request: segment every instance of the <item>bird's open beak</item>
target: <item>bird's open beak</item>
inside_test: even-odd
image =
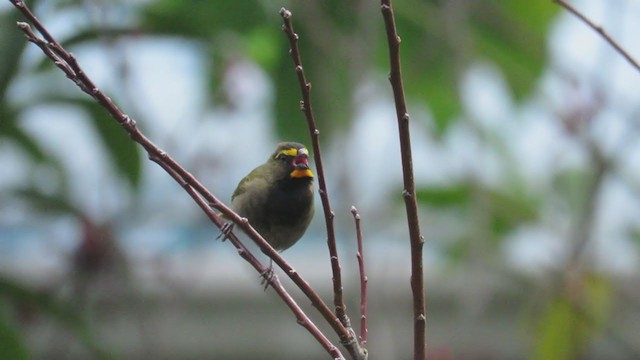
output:
[[[303,178],[308,177],[313,178],[314,176],[312,171],[310,170],[308,162],[308,157],[307,153],[298,152],[300,153],[294,158],[293,162],[294,170],[289,174],[293,178]]]

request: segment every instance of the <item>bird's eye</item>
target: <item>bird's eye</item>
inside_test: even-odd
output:
[[[283,154],[280,154],[277,158],[279,159],[277,160],[285,161],[287,160],[287,156]]]

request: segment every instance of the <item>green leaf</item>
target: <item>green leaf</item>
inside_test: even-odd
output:
[[[48,153],[43,150],[37,142],[20,128],[16,125],[18,121],[17,114],[7,108],[0,108],[0,138],[4,137],[13,141],[20,147],[36,162],[53,162],[53,158]]]
[[[558,174],[554,177],[553,182],[554,189],[560,199],[566,201],[573,213],[579,212],[585,207],[588,196],[584,196],[587,194],[589,187],[589,182],[592,175],[590,174],[589,170],[581,169],[569,169]]]
[[[640,228],[636,224],[629,229],[627,230],[627,234],[635,245],[640,249]]]
[[[0,307],[0,359],[12,359],[19,360],[31,358],[24,342],[17,330],[4,315],[3,309]]]
[[[436,135],[441,136],[447,131],[450,125],[454,123],[455,117],[461,110],[461,104],[457,84],[453,75],[447,73],[446,65],[435,63],[431,65],[435,68],[441,67],[443,71],[435,73],[421,81],[411,81],[408,88],[411,93],[416,94],[422,93],[427,100],[429,107],[433,113]]]
[[[246,36],[245,41],[245,51],[250,58],[265,69],[274,69],[277,65],[279,58],[287,52],[284,50],[282,41],[283,33],[275,26],[264,26],[257,27]]]
[[[149,31],[160,34],[166,34],[205,39],[209,39],[215,34],[225,31],[233,31],[239,33],[245,33],[251,31],[256,26],[264,23],[266,18],[264,7],[260,1],[254,0],[235,1],[221,0],[210,0],[206,1],[196,0],[183,1],[167,0],[158,0],[143,8],[142,19],[143,27]],[[278,15],[273,12],[273,19]]]
[[[443,244],[444,258],[451,267],[463,266],[468,263],[471,246],[471,242],[469,236],[465,236],[456,238]]]
[[[401,57],[403,72],[404,84],[408,99],[426,102],[433,114],[436,135],[440,136],[445,133],[461,109],[461,104],[459,95],[456,62],[456,54],[447,37],[441,7],[417,1],[409,1],[396,4],[396,12],[398,32],[401,38]],[[387,74],[389,70],[389,57],[386,36],[379,41],[377,51],[378,66]]]
[[[581,353],[595,334],[599,332],[607,322],[612,305],[612,288],[607,278],[594,274],[582,274],[581,279],[575,279],[573,283],[568,285],[563,297],[556,298],[548,304],[546,312],[540,319],[538,344],[533,359],[556,360],[574,359],[580,357]]]
[[[104,146],[110,156],[113,163],[121,175],[135,188],[139,186],[141,178],[142,166],[141,150],[139,145],[131,140],[131,139],[124,129],[116,122],[104,108],[92,100],[81,100],[78,104],[90,114],[90,118],[98,134],[102,140]]]
[[[22,54],[26,48],[27,42],[21,30],[16,25],[16,21],[25,21],[17,10],[14,9],[0,14],[0,54],[3,54],[0,64],[0,100],[2,107],[6,106],[6,92],[10,84],[18,73],[18,67]]]
[[[558,299],[551,302],[548,306],[546,313],[541,317],[540,322],[539,338],[533,359],[536,360],[569,360],[574,359],[575,355],[574,343],[575,329],[577,320],[571,306],[566,299]]]
[[[606,323],[609,317],[612,306],[612,301],[613,289],[611,283],[608,278],[597,274],[587,274],[585,281],[585,288],[586,298],[585,305],[583,310],[589,322],[591,328],[596,331],[602,328]]]
[[[78,216],[82,213],[76,206],[69,202],[68,198],[59,193],[53,194],[46,194],[32,187],[17,189],[11,191],[11,194],[30,203],[33,207],[39,211],[56,214],[72,214]]]
[[[274,82],[275,94],[275,118],[276,132],[280,135],[282,140],[296,140],[304,143],[303,139],[307,139],[309,135],[307,124],[299,105],[301,98],[299,87],[291,59],[287,56],[282,56],[277,69],[277,73],[272,76]]]
[[[49,294],[33,290],[18,282],[4,277],[0,277],[0,299],[5,299],[21,306],[31,306],[38,310],[44,315],[49,316],[71,332],[91,351],[94,358],[101,359],[110,359],[111,357],[97,342],[91,334],[90,330],[85,321],[72,306],[60,302]]]
[[[296,30],[300,37],[299,46],[306,79],[311,85],[311,99],[314,118],[322,137],[346,129],[352,117],[352,101],[353,84],[347,68],[344,64],[338,52],[327,53],[324,48],[313,42],[304,29]],[[274,82],[276,97],[276,132],[284,139],[299,141],[305,143],[309,137],[309,131],[305,116],[299,107],[302,96],[294,64],[291,58],[284,49],[290,48],[285,36],[281,35],[281,41],[283,49],[278,66],[271,75]]]
[[[18,126],[18,115],[8,106],[3,108],[0,103],[0,141],[5,140],[12,141],[28,156],[36,163],[49,165],[58,177],[63,188],[67,181],[66,174],[61,162],[55,157],[44,150],[36,140]]]
[[[487,1],[472,1],[451,5],[447,2],[429,2],[409,0],[395,4],[398,31],[402,40],[401,53],[405,88],[409,99],[425,101],[434,114],[436,135],[444,133],[462,110],[458,78],[471,63],[480,60],[488,60],[498,65],[505,77],[516,99],[523,99],[533,88],[545,65],[547,52],[545,44],[547,32],[559,8],[551,2],[540,1],[520,2],[491,0]],[[388,49],[385,41],[380,41],[377,50],[378,67],[388,73]]]
[[[532,221],[537,218],[540,205],[540,201],[530,195],[521,193],[512,189],[500,189],[480,188],[470,183],[461,183],[444,186],[423,187],[416,190],[419,203],[439,208],[458,208],[463,209],[468,207],[470,203],[480,197],[484,199],[482,203],[491,220],[492,229],[498,240],[522,223]]]
[[[137,189],[140,183],[142,170],[142,162],[140,146],[131,140],[127,133],[111,116],[106,109],[92,99],[78,98],[73,98],[58,94],[46,97],[43,101],[76,106],[82,110],[86,111],[92,124],[115,168],[123,178],[127,180],[134,189]]]
[[[452,184],[454,185],[424,187],[417,189],[416,193],[418,201],[421,203],[425,203],[431,206],[438,207],[465,206],[469,203],[472,189],[468,184]]]
[[[522,223],[531,222],[537,219],[541,203],[537,198],[531,196],[506,189],[501,189],[501,191],[487,190],[488,199],[491,215],[493,232],[500,238],[504,236]]]
[[[548,29],[559,7],[549,1],[509,2],[495,1],[471,2],[470,20],[473,40],[480,55],[488,58],[500,67],[512,89],[516,99],[521,99],[531,91],[542,71],[546,61],[546,37]]]

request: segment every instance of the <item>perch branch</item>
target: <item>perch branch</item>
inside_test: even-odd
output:
[[[344,359],[344,357],[340,352],[326,337],[308,317],[286,290],[283,286],[276,274],[264,278],[282,299],[295,315],[298,323],[310,332],[313,337],[328,351],[334,359]],[[177,172],[160,159],[152,154],[149,159],[155,162],[169,174],[192,198],[215,225],[220,229],[225,223],[216,212],[212,210],[207,201]],[[226,237],[236,249],[241,257],[254,267],[255,270],[262,274],[269,269],[257,259],[239,240],[233,232]]]
[[[367,314],[367,284],[368,280],[365,269],[365,264],[363,248],[361,225],[361,218],[355,206],[351,206],[351,212],[354,219],[356,231],[357,247],[357,251],[356,255],[358,263],[360,279],[360,312],[361,316],[360,329],[360,343],[364,346],[366,346],[368,339]]]
[[[423,257],[422,252],[424,239],[420,232],[413,169],[409,122],[410,117],[407,111],[401,71],[400,50],[400,38],[397,32],[391,0],[381,0],[381,10],[384,20],[389,50],[390,70],[389,78],[393,92],[399,131],[399,135],[404,188],[402,193],[406,210],[411,250],[411,285],[413,296],[414,333],[414,360],[426,360],[426,321],[423,270]]]
[[[40,47],[47,56],[51,58],[62,71],[84,91],[90,95],[110,113],[115,120],[119,123],[135,142],[139,143],[147,152],[153,161],[162,164],[163,169],[170,169],[181,178],[180,182],[188,184],[190,188],[198,193],[210,204],[243,229],[258,245],[265,254],[274,260],[304,293],[342,339],[348,339],[352,336],[349,330],[345,328],[329,308],[309,285],[250,225],[246,220],[235,213],[221,202],[188,172],[183,168],[165,152],[159,148],[141,133],[137,127],[136,122],[118,108],[93,82],[83,71],[72,54],[68,53],[49,33],[30,10],[23,1],[11,0],[12,4],[21,11],[24,15],[43,36],[44,41],[35,35],[28,24],[19,22],[18,26],[25,34],[28,40]],[[240,254],[246,260],[247,250],[243,249]],[[335,347],[331,344],[330,354],[335,355]],[[349,349],[351,342],[343,341],[344,346]],[[220,228],[220,223],[214,222]]]
[[[600,34],[602,38],[606,41],[621,55],[637,70],[640,71],[640,64],[623,48],[602,28],[602,26],[596,24],[583,14],[574,7],[568,3],[564,0],[551,0],[563,7],[582,21],[587,25]]]

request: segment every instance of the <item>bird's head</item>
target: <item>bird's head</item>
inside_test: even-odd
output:
[[[270,157],[269,162],[277,178],[284,179],[313,179],[314,175],[309,166],[309,153],[305,146],[301,144],[293,142],[283,142],[278,145],[275,151]]]

